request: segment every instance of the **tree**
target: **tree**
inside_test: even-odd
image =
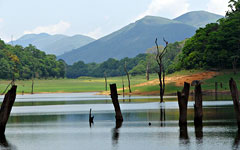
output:
[[[127,62],[125,60],[124,70],[127,76],[128,80],[129,93],[131,93],[131,89],[130,80],[129,74],[127,70]]]
[[[165,69],[163,63],[163,58],[166,53],[167,45],[168,47],[168,43],[163,37],[163,40],[165,43],[166,44],[163,50],[160,53],[159,47],[157,42],[157,38],[156,37],[155,43],[157,48],[157,52],[156,57],[155,59],[157,63],[159,68],[158,68],[159,70],[157,71],[159,79],[160,85],[159,83],[160,89],[160,100],[161,104],[163,102],[163,98],[165,90]]]

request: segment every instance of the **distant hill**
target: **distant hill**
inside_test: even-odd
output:
[[[189,12],[178,17],[172,20],[183,22],[181,23],[183,23],[191,25],[197,28],[202,27],[204,27],[206,24],[215,22],[221,18],[225,17],[220,15],[219,15],[205,11],[191,11],[193,12]]]
[[[39,49],[46,52],[47,54],[51,54],[60,55],[64,53],[80,47],[90,43],[90,42],[94,41],[94,39],[86,36],[80,35],[69,36],[58,34],[54,35],[50,35],[46,33],[41,33],[39,34],[27,34],[14,41],[13,42],[14,45],[21,45],[25,47],[31,44],[35,46]]]
[[[172,20],[166,18],[151,16],[146,16],[144,18],[126,26],[123,28],[113,33],[91,43],[77,49],[71,51],[59,56],[58,58],[64,59],[68,64],[72,64],[77,61],[81,60],[86,63],[93,62],[103,62],[109,58],[113,58],[120,59],[126,57],[134,57],[140,53],[145,53],[147,49],[152,47],[156,44],[154,42],[156,37],[158,37],[159,44],[164,44],[162,39],[164,36],[166,40],[170,42],[181,41],[194,35],[196,28],[178,21]]]

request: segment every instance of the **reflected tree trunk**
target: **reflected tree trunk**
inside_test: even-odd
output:
[[[114,129],[113,127],[112,134],[112,140],[114,145],[116,145],[118,143],[119,135],[119,127],[120,129],[122,125],[122,121],[116,121],[116,124]]]
[[[164,106],[160,106],[160,125],[161,127],[165,126],[165,107]]]

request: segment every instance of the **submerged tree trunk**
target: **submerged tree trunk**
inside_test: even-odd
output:
[[[236,117],[237,121],[238,129],[240,129],[240,109],[239,98],[238,91],[236,83],[233,79],[232,77],[229,81],[229,83],[231,94],[233,100],[235,112]]]
[[[195,86],[195,97],[194,112],[194,125],[197,126],[202,126],[203,111],[202,110],[202,95],[201,82],[200,84],[199,80]]]
[[[116,121],[123,121],[123,119],[119,103],[118,98],[117,89],[116,84],[110,84],[111,95],[113,106],[114,104],[115,111],[115,115]]]
[[[5,96],[1,106],[0,115],[0,135],[3,135],[5,132],[6,125],[11,111],[13,105],[15,101],[16,96],[16,92],[17,86],[15,85],[13,85],[10,90],[9,90]]]
[[[177,92],[178,99],[179,111],[179,125],[180,127],[183,126],[187,125],[187,107],[189,94],[190,84],[185,82],[184,83],[184,87],[182,91],[183,92]]]

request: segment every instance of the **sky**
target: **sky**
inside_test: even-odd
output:
[[[0,0],[0,38],[6,42],[17,39],[25,34],[37,33],[62,34],[68,35],[70,36],[78,34],[89,36],[98,39],[142,18],[147,15],[158,16],[172,19],[190,11],[203,10],[222,15],[226,13],[229,0]]]

